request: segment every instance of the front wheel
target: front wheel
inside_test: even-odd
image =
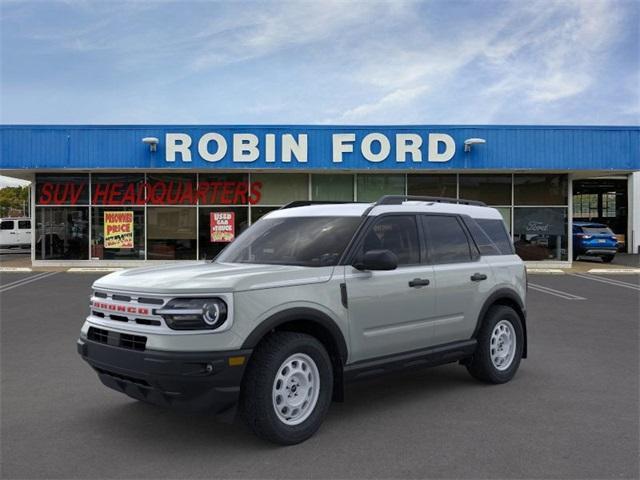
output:
[[[243,382],[241,400],[241,410],[247,422],[256,435],[272,442],[284,445],[289,445],[299,443],[311,437],[319,428],[331,403],[333,383],[333,374],[331,361],[323,345],[311,335],[293,332],[275,332],[260,343],[253,354]]]
[[[478,344],[475,352],[467,366],[469,373],[475,378],[484,382],[498,384],[507,382],[513,378],[519,366],[522,355],[524,339],[523,330],[520,318],[515,310],[507,306],[498,305],[490,308],[485,317],[477,337]]]
[[[613,261],[614,257],[614,255],[606,255],[601,257],[603,262],[606,263],[610,263]]]

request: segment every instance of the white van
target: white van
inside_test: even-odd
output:
[[[0,248],[12,248],[17,247],[30,248],[31,244],[31,219],[27,217],[20,217],[16,218],[6,218],[0,219]]]

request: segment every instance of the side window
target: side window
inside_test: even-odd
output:
[[[427,237],[430,250],[430,259],[432,264],[458,263],[471,261],[472,257],[469,242],[461,224],[455,216],[437,216],[422,216],[422,222],[427,233]]]
[[[502,253],[485,231],[484,231],[474,219],[466,216],[463,220],[469,231],[481,255],[499,255]]]
[[[14,221],[12,220],[5,220],[0,223],[0,229],[3,230],[13,230],[14,228]]]
[[[21,220],[23,221],[18,221],[18,228],[21,229],[30,229],[31,227],[31,221],[29,220]]]
[[[418,264],[420,261],[420,245],[415,217],[407,215],[381,217],[369,230],[365,236],[363,243],[360,249],[361,254],[367,251],[372,250],[384,249],[392,251],[398,258],[398,265],[405,265]]]
[[[476,219],[478,224],[493,242],[502,255],[510,255],[514,254],[514,248],[503,221],[498,219]]]

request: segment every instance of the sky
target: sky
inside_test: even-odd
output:
[[[345,1],[333,0],[288,2],[142,1],[102,1],[82,0],[48,1],[0,0],[1,80],[0,124],[539,124],[640,125],[640,0],[486,1]]]

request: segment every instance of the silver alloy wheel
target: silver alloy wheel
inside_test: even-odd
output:
[[[515,330],[512,324],[507,320],[500,320],[494,327],[490,341],[490,355],[493,366],[498,370],[503,371],[508,369],[514,360],[516,348],[516,339]]]
[[[272,400],[274,409],[280,421],[289,426],[297,425],[305,421],[315,409],[318,400],[320,388],[320,377],[318,369],[313,359],[304,353],[296,353],[285,360],[279,368],[274,381],[272,391]]]

